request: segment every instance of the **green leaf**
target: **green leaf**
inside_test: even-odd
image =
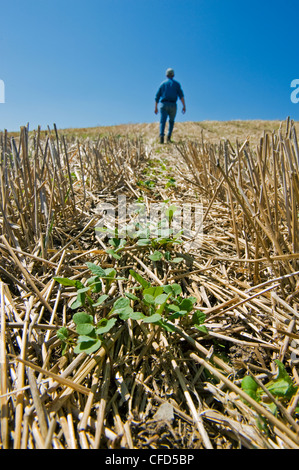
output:
[[[61,355],[64,356],[69,347],[68,343],[66,342],[62,342],[62,346]]]
[[[208,334],[209,332],[209,331],[205,325],[200,325],[196,324],[195,327],[200,331],[203,333]]]
[[[131,313],[130,318],[133,320],[142,320],[147,317],[141,312],[135,312],[135,311]]]
[[[174,213],[177,211],[178,207],[174,206],[176,205],[172,205],[170,206],[166,209],[165,214],[167,218],[167,219],[171,221],[173,218]]]
[[[130,305],[130,299],[129,299],[126,297],[121,297],[114,302],[113,309],[112,309],[115,314],[116,312],[117,314],[118,310],[125,308]]]
[[[290,385],[288,381],[286,381],[283,379],[277,379],[279,380],[271,381],[271,383],[267,384],[266,388],[275,396],[286,397],[290,389]]]
[[[107,319],[103,319],[99,322],[98,326],[99,325],[95,332],[100,335],[101,335],[110,331],[111,328],[113,327],[117,320],[116,318],[112,318],[108,320]]]
[[[121,259],[121,256],[117,254],[117,252],[115,250],[111,249],[106,249],[106,253],[111,255],[114,259],[119,260]]]
[[[103,233],[104,231],[104,233],[107,232],[108,228],[106,227],[95,227],[95,231],[98,232],[96,231],[101,232]]]
[[[154,296],[149,294],[145,294],[144,296],[143,294],[143,300],[147,303],[153,305],[155,304],[155,300]]]
[[[100,266],[93,264],[95,263],[87,262],[86,264],[89,270],[95,275],[101,277],[101,278],[106,276],[105,270],[103,270]]]
[[[163,291],[163,286],[152,286],[148,288],[143,290],[143,300],[147,303],[151,305],[153,305],[155,304],[155,300],[158,296],[162,295]]]
[[[87,354],[91,354],[96,351],[100,348],[102,343],[100,339],[94,339],[96,340],[83,341],[78,343],[74,349],[74,352],[77,354],[84,352]]]
[[[138,240],[137,245],[140,246],[147,246],[151,244],[151,240],[146,238],[142,238]]]
[[[76,325],[76,330],[79,335],[87,335],[87,336],[91,334],[95,329],[94,325],[90,323],[80,323]]]
[[[290,399],[296,392],[298,388],[291,383],[291,385],[288,380],[280,379],[275,379],[277,380],[270,381],[266,386],[269,391],[275,396],[283,398]]]
[[[93,319],[92,315],[89,315],[83,312],[79,312],[73,315],[73,319],[76,325],[82,324],[86,323],[93,324]]]
[[[125,307],[121,309],[118,309],[117,312],[118,316],[124,321],[128,320],[132,316],[134,312],[132,308],[129,306]]]
[[[132,300],[137,301],[135,300],[139,300],[139,298],[135,295],[129,292],[125,292],[125,296]]]
[[[54,277],[53,279],[57,282],[61,284],[61,285],[68,286],[74,286],[76,285],[76,281],[74,280],[72,280],[68,278]]]
[[[198,325],[200,325],[205,322],[206,318],[206,314],[199,310],[196,310],[193,314],[192,318],[193,324]]]
[[[116,250],[118,250],[122,248],[126,245],[126,240],[122,238],[110,238],[109,240],[109,244]]]
[[[270,403],[264,403],[264,406],[269,409],[270,412],[274,415],[278,414],[277,413],[277,406],[272,402]]]
[[[109,296],[105,294],[103,294],[103,295],[99,297],[95,303],[93,303],[93,307],[96,307],[101,305]]]
[[[69,335],[68,331],[66,327],[62,327],[58,330],[57,331],[57,336],[61,341],[65,341],[67,340]]]
[[[131,270],[129,271],[132,277],[145,289],[149,287],[150,285],[150,283],[143,278],[140,274],[133,270]]]
[[[76,287],[78,289],[84,287],[84,286],[81,282],[77,280],[73,280],[68,278],[56,277],[52,278],[57,282],[61,284],[61,285],[68,286]]]
[[[144,316],[144,318],[142,318],[142,319],[144,323],[155,323],[161,320],[161,318],[162,318],[160,314],[156,313],[155,314],[148,316]]]
[[[85,294],[78,294],[77,298],[71,305],[70,307],[73,311],[74,310],[78,308],[83,306],[85,302]]]
[[[92,291],[96,293],[101,291],[102,289],[102,283],[99,277],[100,276],[93,276],[86,280],[87,285],[91,287],[89,288],[93,290]]]
[[[180,295],[182,293],[182,289],[180,285],[175,283],[173,284],[167,285],[163,287],[165,293],[169,294],[170,293],[176,296]]]
[[[172,240],[170,238],[164,237],[160,237],[162,238],[157,238],[156,241],[159,245],[165,245],[171,242]]]
[[[90,336],[92,335],[79,335],[77,339],[77,343],[93,341],[94,343],[97,339],[96,335],[94,334],[94,335]]]
[[[179,318],[186,315],[189,312],[185,311],[179,311],[177,312],[176,312],[170,315],[169,320],[171,320],[171,321],[175,319]]]
[[[156,261],[160,261],[161,260],[163,256],[161,252],[159,251],[155,251],[153,254],[148,256],[150,260],[156,262]]]
[[[175,326],[170,324],[166,321],[162,320],[160,320],[157,324],[168,332],[174,332],[175,330]]]
[[[93,276],[86,280],[87,285],[89,285],[93,284],[98,281],[99,283],[100,281],[100,280],[99,276]]]
[[[115,269],[113,268],[109,268],[105,269],[105,276],[108,278],[114,279],[116,277],[116,273],[117,274]]]
[[[155,298],[163,293],[163,286],[152,286],[143,290],[143,295],[150,295],[154,298]]]
[[[86,287],[85,287],[78,289],[78,294],[81,294],[87,292],[91,290],[91,288],[92,287],[88,286]]]
[[[192,311],[194,303],[192,298],[184,298],[179,304],[180,310],[186,310],[188,312]]]
[[[256,392],[258,388],[258,385],[254,379],[254,378],[249,375],[247,375],[242,379],[241,386],[244,391],[251,390]]]
[[[278,368],[278,372],[277,379],[283,379],[289,383],[289,384],[293,384],[292,380],[286,370],[285,367],[282,362],[276,359],[274,362],[277,364]]]
[[[257,392],[258,386],[254,379],[250,376],[248,375],[243,378],[241,383],[241,387],[249,396],[257,401]]]
[[[165,304],[169,297],[169,294],[160,294],[162,295],[158,295],[155,299],[155,303],[156,305],[160,305]]]
[[[278,366],[278,373],[277,377],[269,382],[266,386],[269,391],[275,396],[283,398],[290,399],[296,392],[298,388],[296,385],[295,387],[291,378],[287,372],[284,365],[278,360],[274,360]]]
[[[102,282],[100,281],[97,282],[93,284],[95,285],[92,286],[92,290],[94,293],[98,293],[102,291]]]
[[[110,238],[109,240],[109,244],[115,248],[116,249],[119,245],[120,239],[116,238]]]
[[[177,305],[173,304],[169,304],[168,306],[167,304],[167,309],[171,311],[178,312],[180,311],[180,307]]]

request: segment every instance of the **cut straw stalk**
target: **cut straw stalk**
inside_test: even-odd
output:
[[[292,178],[292,169],[298,168],[294,162],[297,154],[292,141],[286,143],[286,152],[283,147],[282,141],[289,138],[289,131],[285,136],[282,132],[279,138],[272,134],[272,143],[265,135],[258,148],[259,156],[255,156],[255,152],[248,146],[241,147],[237,145],[237,152],[233,149],[229,141],[215,145],[202,141],[184,143],[184,151],[188,153],[189,169],[189,175],[184,171],[178,171],[177,186],[178,194],[190,197],[192,190],[191,180],[196,175],[196,183],[193,187],[197,193],[191,200],[197,202],[199,196],[206,205],[206,209],[203,229],[205,234],[200,247],[196,247],[195,253],[197,258],[203,260],[204,269],[197,263],[199,270],[182,274],[183,269],[173,269],[168,272],[165,262],[152,269],[143,256],[142,247],[138,253],[134,252],[135,248],[127,247],[122,253],[122,258],[117,265],[118,269],[126,270],[133,267],[128,260],[128,253],[136,255],[143,265],[134,260],[147,277],[156,284],[170,282],[171,280],[179,282],[183,279],[182,286],[194,296],[190,288],[193,280],[196,286],[200,286],[197,293],[199,304],[206,303],[207,307],[202,309],[206,313],[210,311],[208,321],[212,321],[211,315],[224,312],[221,317],[223,324],[218,323],[216,327],[216,334],[229,338],[230,342],[235,340],[235,333],[246,333],[246,327],[254,329],[255,337],[245,336],[251,340],[241,342],[241,347],[245,345],[254,350],[259,343],[264,344],[266,339],[266,353],[271,353],[269,347],[284,348],[280,351],[285,354],[285,361],[289,361],[289,354],[295,350],[290,344],[286,347],[287,341],[283,338],[279,340],[277,334],[284,329],[284,323],[292,319],[298,292],[291,290],[292,286],[287,284],[281,275],[281,280],[277,280],[280,274],[285,273],[292,276],[296,283],[296,278],[290,267],[295,269],[299,251],[294,249],[296,227],[293,222],[298,201],[298,195],[296,178]],[[57,265],[56,261],[46,261],[47,253],[56,254],[67,246],[65,253],[78,254],[82,256],[94,256],[97,263],[97,256],[101,255],[100,265],[107,267],[104,250],[92,250],[84,233],[76,239],[68,234],[76,230],[75,223],[87,225],[86,217],[91,217],[90,201],[96,204],[98,200],[111,197],[110,201],[116,201],[112,190],[128,192],[132,198],[142,195],[140,188],[136,189],[136,182],[143,168],[142,147],[140,151],[127,140],[99,138],[96,143],[91,142],[85,143],[80,142],[81,160],[79,155],[77,139],[74,144],[65,142],[66,152],[68,157],[63,166],[61,161],[63,146],[55,129],[56,139],[51,135],[52,155],[48,138],[43,140],[40,133],[36,140],[28,138],[26,128],[18,149],[17,139],[11,149],[12,153],[12,160],[17,164],[9,166],[10,160],[10,143],[7,138],[5,143],[7,154],[1,147],[3,158],[1,162],[0,182],[8,182],[7,186],[2,186],[0,197],[4,210],[2,233],[6,236],[12,249],[29,274],[32,280],[39,289],[40,284],[44,287],[40,293],[54,309],[50,316],[43,304],[39,313],[44,316],[42,321],[36,317],[36,304],[40,299],[26,280],[26,286],[35,296],[30,298],[23,293],[22,298],[11,294],[5,306],[5,311],[8,315],[6,323],[6,336],[10,335],[12,347],[30,354],[30,359],[34,364],[34,354],[31,340],[35,340],[37,336],[26,337],[31,344],[22,347],[23,330],[30,327],[30,331],[38,332],[38,339],[43,338],[44,343],[41,347],[47,349],[48,345],[45,341],[45,328],[49,333],[59,327],[60,322],[67,327],[66,302],[63,307],[63,312],[60,311],[60,291],[53,293],[51,281],[45,281],[51,274],[49,270],[56,269]],[[143,334],[139,336],[141,329],[140,324],[136,329],[134,323],[129,329],[129,336],[125,336],[125,343],[117,344],[121,351],[126,350],[126,355],[113,366],[120,369],[124,361],[136,372],[136,382],[144,387],[147,392],[154,393],[144,384],[153,379],[153,385],[156,392],[155,400],[161,392],[157,388],[160,382],[155,380],[155,374],[161,370],[162,360],[160,356],[160,351],[142,329]],[[57,390],[60,385],[56,380],[53,385],[49,376],[42,382],[49,383],[48,393],[52,394],[54,401],[42,402],[48,412],[53,406],[59,409],[59,418],[62,410],[66,410],[71,395],[77,408],[71,410],[70,429],[62,431],[69,447],[77,447],[93,448],[95,440],[88,429],[82,430],[82,435],[76,442],[78,421],[82,418],[81,407],[86,407],[87,400],[79,394],[74,394],[74,390],[68,387],[61,390]],[[34,446],[46,446],[51,439],[50,446],[60,448],[62,441],[50,427],[45,440],[42,435],[37,418],[34,419],[34,436],[31,428],[33,415],[26,415],[27,411],[26,407],[23,416],[22,443]],[[174,343],[169,342],[170,349],[175,345],[177,351],[181,357],[180,345],[187,341],[197,354],[207,359],[213,337],[201,337],[198,342],[194,339],[193,330],[186,321],[187,325],[180,335],[186,341],[176,341],[176,334],[172,335]],[[68,370],[72,369],[73,375],[72,380],[83,385],[92,386],[90,367],[94,367],[93,358],[86,357],[81,366],[82,358],[76,357],[69,366],[61,372],[61,376],[69,377]],[[269,251],[264,255],[258,238],[242,208],[236,199],[231,188],[232,199],[228,199],[228,188],[225,180],[216,166],[217,159],[230,177],[233,187],[240,188],[242,192],[239,196],[245,195],[244,203],[250,217],[254,217],[253,221],[260,236],[264,239],[265,248]],[[59,343],[54,336],[50,339],[51,345],[44,358],[42,369],[55,368],[56,347]],[[66,276],[75,279],[85,277],[87,267],[76,265],[77,259],[68,260]],[[177,397],[175,389],[173,393],[175,412],[189,423],[194,421],[175,406],[176,401],[190,410],[186,397],[182,398],[180,385]],[[257,225],[257,218],[267,227],[266,222],[273,222],[272,229],[282,250],[282,255],[276,248],[261,226]],[[124,425],[120,425],[119,432],[124,434],[121,445],[132,446],[131,422],[129,418]],[[164,181],[159,178],[156,188],[157,197],[165,199],[175,195],[164,188]],[[17,267],[3,242],[0,248],[6,258],[8,253],[8,263],[3,264],[3,276],[9,272],[9,266]],[[286,305],[273,297],[271,299],[266,285],[262,285],[265,278],[273,285],[278,283],[277,292],[279,299],[285,301]],[[274,432],[281,436],[278,445],[284,445],[297,446],[282,431],[274,426]],[[137,397],[136,404],[142,407],[142,416],[146,416],[148,405],[147,398],[144,394]],[[176,161],[175,148],[171,154],[167,151],[163,155],[170,164],[174,162],[176,167],[180,170],[181,162]],[[152,345],[155,349],[155,366],[153,371],[147,376],[151,351]],[[249,428],[243,427],[240,444],[246,446],[250,435]],[[223,429],[222,438],[227,442],[235,441],[236,437],[228,429]],[[119,292],[114,292],[112,302],[126,291],[125,283],[114,286]],[[41,242],[42,254],[39,258],[37,253],[28,256],[28,252],[33,252],[32,246],[36,246],[37,239]],[[116,416],[110,405],[114,398],[109,398],[105,412],[108,419]],[[260,284],[252,287],[253,293],[250,289],[253,272],[251,267],[255,268]],[[27,192],[31,204],[29,213],[28,199],[23,184],[31,177],[32,186],[28,186]],[[222,404],[217,401],[217,409],[222,406],[223,414],[230,413],[223,398]],[[195,365],[183,359],[185,367],[192,375]],[[44,251],[43,232],[48,222],[48,239]],[[11,363],[12,383],[21,371],[15,371]],[[229,373],[236,374],[234,367],[227,366],[223,374]],[[232,230],[230,207],[234,210],[235,225]],[[202,396],[197,388],[201,381],[194,381],[194,393]],[[72,427],[75,438],[73,443],[65,436],[71,432]],[[69,188],[69,198],[70,204],[64,204],[61,198],[66,196]],[[91,430],[96,432],[96,422],[89,418],[86,423],[92,423]],[[272,441],[264,439],[264,447],[276,446]],[[41,266],[43,275],[38,279],[32,268],[37,272]],[[155,200],[156,195],[152,191],[145,200]],[[282,153],[284,151],[284,174],[281,169]],[[283,337],[291,338],[296,333],[286,332]],[[100,366],[105,356],[100,353],[101,359],[94,364]],[[132,398],[128,402],[129,415],[132,411]],[[5,276],[9,283],[14,284],[13,277]],[[222,369],[221,362],[213,362],[214,366]],[[59,365],[62,371],[67,362],[61,361]],[[67,161],[70,171],[64,180],[63,172],[67,173]],[[235,432],[238,432],[236,423],[230,422]],[[82,202],[86,194],[84,212],[82,212]],[[229,311],[225,309],[234,307],[238,302],[242,302],[233,310]],[[201,397],[202,405],[206,410],[205,398]],[[27,255],[34,263],[26,264]],[[14,395],[22,391],[18,389],[10,392]],[[52,424],[55,415],[48,414]],[[140,168],[134,167],[135,162],[140,162]],[[234,327],[230,327],[231,321],[238,323]],[[115,267],[113,259],[108,267]],[[170,272],[174,274],[171,278],[165,276]],[[40,343],[34,346],[40,352]],[[214,325],[211,324],[211,333],[214,333]],[[88,413],[88,408],[85,408],[85,420]],[[296,371],[293,367],[294,376],[297,381]],[[132,397],[134,390],[134,385],[130,390]],[[50,323],[57,322],[57,326],[53,324],[47,324],[50,318]],[[4,144],[0,136],[0,147]],[[289,213],[286,219],[286,205]],[[273,327],[267,327],[267,320]],[[183,375],[182,380],[189,387]],[[111,445],[118,445],[115,439]],[[138,367],[142,364],[142,374]],[[239,255],[236,243],[239,242]],[[124,372],[120,370],[120,375],[125,376]],[[101,444],[106,445],[105,441],[101,439]],[[14,416],[10,420],[16,419],[14,407]],[[29,175],[26,166],[28,162],[29,168]],[[289,130],[293,127],[289,121]],[[56,223],[51,227],[52,219]],[[59,180],[63,187],[58,187]],[[202,348],[202,340],[204,345],[208,348]],[[68,244],[73,243],[76,249]],[[128,162],[127,170],[124,162]],[[240,264],[236,271],[236,263]],[[4,293],[9,289],[5,286]],[[126,384],[131,383],[125,378]],[[127,432],[127,442],[124,436]],[[257,203],[260,202],[261,211]],[[195,266],[197,259],[193,259]],[[145,166],[148,160],[144,159]],[[175,363],[180,364],[176,358]],[[60,211],[63,204],[64,210]],[[30,318],[25,316],[30,313]],[[28,374],[23,377],[28,379]],[[37,383],[41,384],[38,377]],[[29,397],[27,392],[24,397]],[[214,400],[210,395],[209,400]],[[209,433],[211,428],[206,428]],[[30,434],[28,439],[25,434]],[[58,248],[54,245],[58,242]],[[293,331],[297,331],[295,325]],[[148,345],[148,349],[142,349]],[[134,351],[138,351],[137,357]],[[198,370],[205,366],[201,365]],[[72,218],[70,223],[68,217]],[[270,278],[275,276],[276,280]],[[83,182],[85,186],[84,194]],[[72,270],[73,274],[68,273]],[[81,248],[81,239],[83,244]],[[215,297],[217,301],[215,306]]]
[[[1,325],[0,348],[0,358],[1,390],[1,398],[0,402],[1,408],[1,438],[2,444],[4,449],[8,449],[9,445],[9,427],[8,404],[8,397],[4,395],[7,393],[7,373],[6,344],[6,327],[5,308],[4,289],[4,285],[2,281],[0,281],[0,297],[1,319]]]
[[[104,426],[105,412],[106,408],[110,382],[111,374],[111,366],[110,359],[108,356],[105,365],[102,383],[101,388],[101,394],[100,401],[97,408],[96,435],[95,433],[94,448],[96,449],[100,448],[101,437],[102,437]]]
[[[79,384],[69,379],[63,377],[48,370],[42,368],[28,361],[16,356],[9,354],[9,357],[18,362],[33,369],[42,374],[48,376],[52,378],[60,384],[70,388],[77,391],[77,392],[82,393],[87,395],[90,393],[90,389]]]
[[[172,366],[177,376],[185,397],[195,424],[202,438],[205,449],[213,449],[212,445],[206,430],[204,427],[202,419],[200,415],[202,408],[202,403],[199,403],[199,409],[197,410],[194,404],[190,394],[187,387],[185,379],[179,368],[177,363],[170,352],[169,345],[164,335],[160,335],[162,340],[167,349],[167,353],[170,358]],[[199,398],[197,395],[197,401]]]
[[[32,280],[29,273],[27,271],[22,265],[17,257],[11,248],[5,237],[6,236],[2,236],[2,239],[8,250],[11,256],[19,269],[24,276],[27,281],[30,285],[37,296],[41,302],[46,308],[51,314],[52,312],[52,308],[41,294]]]
[[[93,402],[98,385],[100,373],[102,372],[102,362],[97,366],[92,379],[91,389],[87,399],[83,414],[81,419],[78,425],[78,431],[85,430],[86,430],[87,425],[89,416],[90,416],[90,412],[93,405]]]
[[[101,347],[96,353],[85,362],[81,366],[74,376],[72,383],[75,386],[79,385],[86,377],[103,359],[109,350],[117,340],[122,333],[125,326],[119,328],[112,338],[108,339],[105,345],[105,347]],[[49,408],[49,410],[53,412],[57,412],[70,396],[75,388],[71,386],[65,390],[57,397],[53,401]],[[88,394],[92,391],[86,388],[87,394]],[[78,360],[81,359],[78,355]]]

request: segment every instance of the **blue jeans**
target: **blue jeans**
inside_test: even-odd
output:
[[[171,137],[174,125],[175,118],[177,110],[177,106],[176,103],[162,103],[160,110],[161,115],[160,118],[160,137],[164,136],[165,131],[165,127],[168,116],[169,118],[169,122],[168,135],[169,139]]]

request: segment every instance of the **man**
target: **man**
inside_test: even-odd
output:
[[[161,83],[156,95],[155,100],[155,114],[159,113],[158,112],[158,104],[161,99],[160,118],[160,143],[164,143],[164,139],[165,127],[168,116],[169,118],[169,125],[167,138],[167,142],[171,142],[171,137],[174,125],[175,118],[177,110],[177,99],[180,98],[183,106],[182,110],[183,114],[187,111],[186,110],[184,95],[180,83],[174,80],[174,70],[170,68],[166,71],[167,79]]]

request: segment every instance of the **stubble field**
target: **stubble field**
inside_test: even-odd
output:
[[[288,121],[251,121],[176,123],[172,144],[158,144],[158,124],[134,124],[104,128],[28,130],[25,126],[16,134],[0,133],[1,235],[0,243],[1,361],[1,448],[46,449],[276,449],[299,448],[299,323],[298,244],[299,174],[298,123]],[[117,231],[102,204],[119,216],[119,197],[125,198],[127,205],[137,204],[135,212],[127,212]],[[190,207],[190,218],[182,234],[176,229],[175,222],[184,207]],[[159,206],[160,218],[148,219],[154,204]],[[194,216],[197,206],[202,209],[200,223]],[[99,230],[99,224],[111,230]]]

